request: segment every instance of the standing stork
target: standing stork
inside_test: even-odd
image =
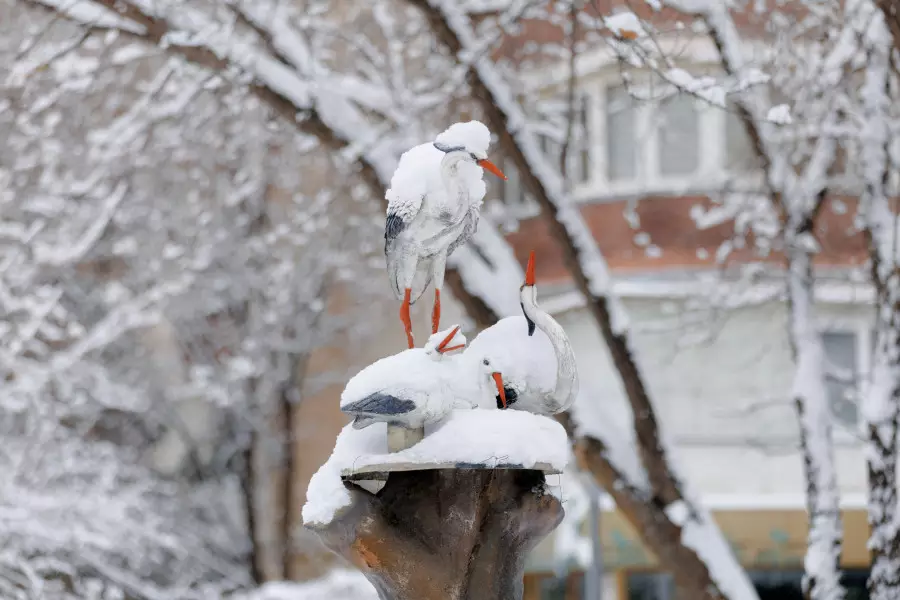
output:
[[[486,187],[482,177],[484,169],[505,180],[505,175],[487,157],[491,132],[478,120],[454,124],[438,136],[434,142],[418,145],[403,154],[386,193],[388,204],[385,231],[385,252],[389,279],[397,299],[402,301],[400,315],[410,348],[414,347],[409,308],[424,292],[430,282],[434,281],[435,297],[432,315],[432,333],[438,332],[440,321],[440,299],[447,259],[457,247],[467,242],[475,232]]]

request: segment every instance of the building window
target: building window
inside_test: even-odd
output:
[[[634,100],[623,86],[615,86],[607,89],[606,96],[606,163],[607,177],[609,181],[634,180],[637,175],[637,112]]]
[[[696,99],[691,95],[677,92],[658,100],[635,100],[624,86],[607,88],[606,99],[606,175],[609,182],[631,181],[641,178],[677,178],[691,175],[700,171],[701,117],[702,113]],[[651,84],[647,89],[649,94],[659,96]]]
[[[590,98],[586,95],[582,95],[579,99],[576,114],[574,133],[573,147],[569,152],[567,172],[573,183],[587,183],[591,178],[591,141],[589,115],[590,107]]]
[[[737,113],[735,105],[730,105],[725,112],[725,125],[724,129],[725,145],[725,168],[727,172],[744,173],[751,172],[758,163],[756,151],[742,119]]]
[[[525,191],[518,171],[513,160],[504,158],[502,170],[507,177],[507,180],[501,183],[502,189],[501,197],[506,205],[512,207],[522,207],[525,203]]]
[[[852,428],[856,426],[858,422],[857,392],[859,381],[859,345],[857,336],[854,332],[838,331],[828,331],[821,334],[822,343],[826,361],[826,385],[830,409],[836,421],[844,426]]]
[[[699,116],[695,99],[685,94],[678,94],[660,103],[657,122],[659,172],[663,176],[689,175],[697,171],[699,166]]]

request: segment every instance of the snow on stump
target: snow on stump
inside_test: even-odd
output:
[[[560,501],[546,491],[545,474],[562,472],[569,455],[568,441],[562,427],[551,418],[526,412],[483,409],[457,409],[440,422],[427,426],[423,440],[400,452],[388,452],[385,423],[378,423],[361,430],[348,425],[339,435],[332,455],[312,478],[303,512],[304,522],[333,551],[346,558],[366,575],[384,600],[508,600],[522,598],[524,567],[527,554],[562,521],[563,511]]]

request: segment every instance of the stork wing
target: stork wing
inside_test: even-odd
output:
[[[479,209],[472,205],[464,217],[465,221],[460,235],[449,244],[447,255],[449,257],[458,247],[463,245],[469,241],[476,232],[480,214]]]
[[[392,188],[387,191],[386,196],[388,201],[387,216],[385,226],[385,230],[386,252],[387,252],[387,247],[400,233],[406,229],[420,211],[424,197],[422,194],[414,194],[403,195]]]
[[[403,239],[398,236],[407,229],[420,211],[423,200],[423,195],[402,195],[392,188],[387,191],[388,206],[385,224],[385,244],[384,248],[388,277],[395,295],[400,300],[403,296],[403,292],[400,288],[399,278],[404,258],[409,261]]]

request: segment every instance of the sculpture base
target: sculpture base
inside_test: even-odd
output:
[[[560,501],[546,492],[544,472],[540,470],[487,467],[423,469],[421,463],[406,471],[392,463],[388,470],[349,474],[343,483],[352,490],[352,503],[329,523],[314,530],[328,547],[356,565],[375,586],[383,600],[517,600],[522,597],[525,560],[529,552],[561,522],[564,513]],[[383,473],[386,482],[377,496],[357,487],[350,478],[363,476],[371,480],[376,473]]]

